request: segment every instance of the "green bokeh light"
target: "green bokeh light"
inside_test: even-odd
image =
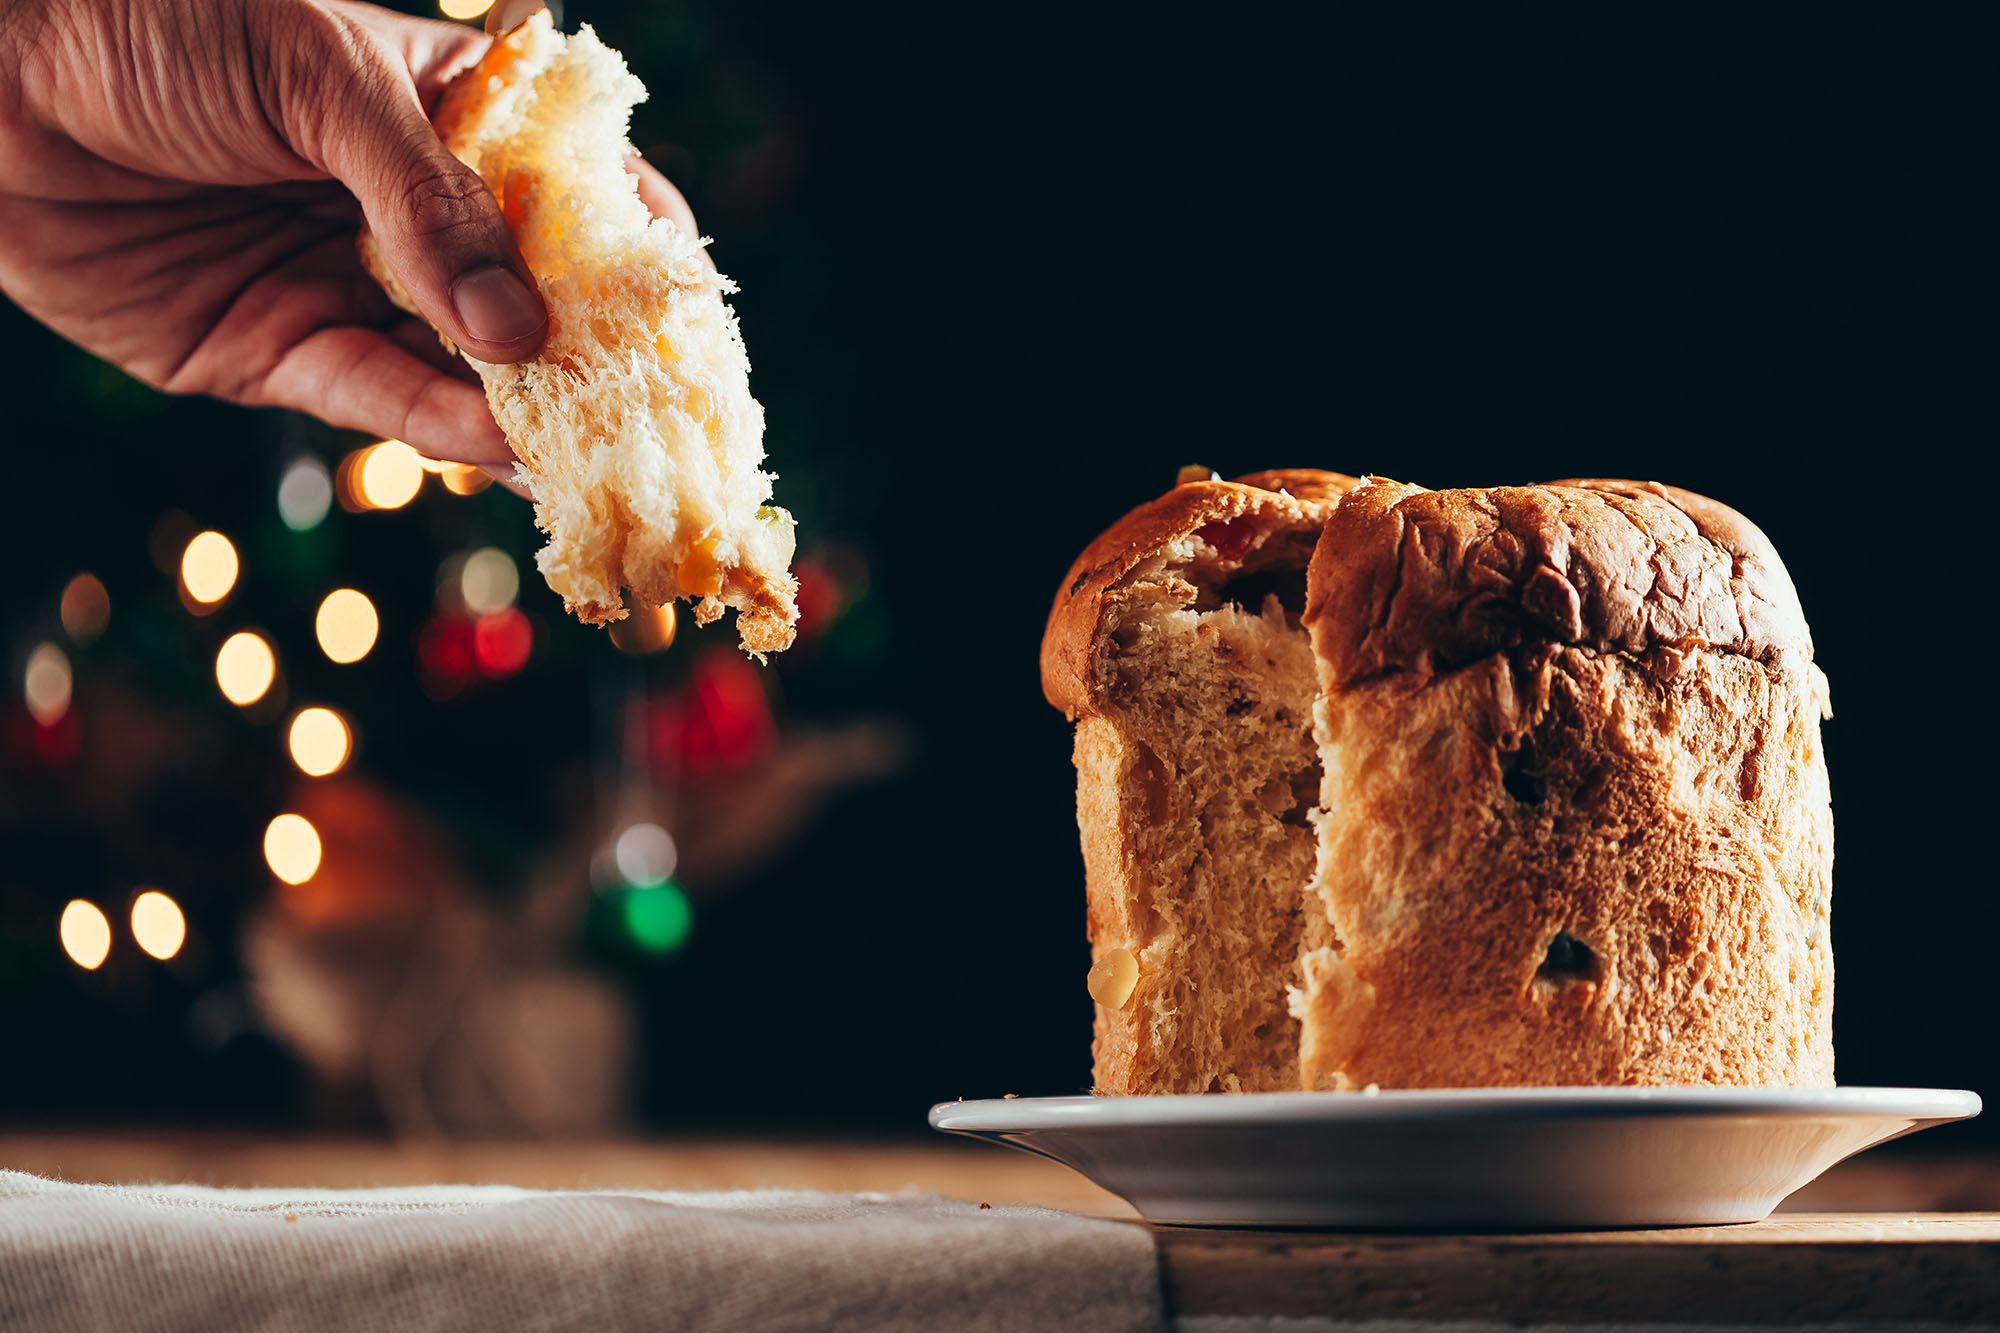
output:
[[[692,925],[691,904],[683,891],[670,881],[655,885],[625,889],[618,892],[617,914],[624,933],[631,945],[641,952],[658,955],[674,952],[685,943]]]

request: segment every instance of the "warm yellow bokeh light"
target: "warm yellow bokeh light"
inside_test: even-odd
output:
[[[460,573],[461,595],[466,607],[476,615],[489,615],[501,611],[514,604],[519,588],[519,573],[514,561],[503,551],[494,547],[486,547],[473,552],[467,557]]]
[[[239,560],[233,544],[219,532],[205,530],[192,538],[183,551],[181,565],[182,583],[189,597],[197,603],[212,604],[221,601],[233,587],[239,574]]]
[[[276,674],[275,657],[269,644],[254,631],[241,631],[230,636],[218,650],[215,666],[216,679],[226,698],[240,706],[247,706],[262,698],[272,685]]]
[[[369,449],[361,459],[356,474],[357,488],[363,501],[378,509],[395,509],[407,504],[417,495],[421,487],[424,470],[418,454],[411,446],[397,440],[385,440]]]
[[[67,656],[53,643],[44,642],[36,646],[29,655],[23,677],[23,693],[28,710],[36,722],[43,726],[54,726],[67,713],[72,699],[73,675]]]
[[[635,599],[628,600],[628,616],[609,625],[609,636],[618,650],[629,655],[644,655],[663,650],[674,642],[676,631],[676,613],[673,605],[651,606]]]
[[[358,661],[368,653],[375,642],[379,628],[377,613],[369,599],[356,589],[339,589],[329,594],[320,605],[315,625],[318,642],[328,657],[336,663],[346,664]]]
[[[179,952],[186,938],[186,920],[181,910],[171,897],[157,890],[146,890],[136,897],[131,907],[130,922],[133,935],[142,950],[156,959],[164,961],[172,958]]]
[[[495,0],[439,0],[439,9],[448,18],[459,20],[470,20],[484,15]]]
[[[481,468],[471,465],[449,464],[441,474],[441,480],[447,489],[456,495],[471,495],[482,491],[492,484],[493,478]]]
[[[321,844],[317,832],[311,823],[299,814],[285,813],[274,818],[267,827],[263,847],[265,858],[273,873],[286,882],[295,885],[308,881],[318,869],[321,856]]]
[[[65,631],[75,643],[86,644],[99,636],[107,626],[110,608],[108,594],[102,582],[91,573],[78,573],[65,587],[60,598],[59,615]]]
[[[350,747],[350,735],[347,725],[337,713],[322,707],[310,707],[300,711],[294,718],[288,732],[289,749],[295,764],[309,776],[325,776],[338,770],[347,759]]]
[[[98,968],[108,956],[112,939],[110,924],[104,913],[94,905],[84,900],[71,900],[60,917],[59,934],[63,948],[72,961],[89,971]]]

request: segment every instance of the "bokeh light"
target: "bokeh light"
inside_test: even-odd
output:
[[[53,643],[44,642],[37,645],[28,656],[23,678],[24,700],[31,715],[40,726],[51,727],[61,720],[70,707],[73,685],[72,671],[66,655]]]
[[[301,884],[310,879],[320,866],[321,844],[317,831],[307,819],[295,813],[285,813],[277,816],[268,825],[264,836],[263,849],[267,864],[275,875],[288,884]]]
[[[325,707],[307,707],[295,715],[288,730],[288,745],[293,762],[308,776],[325,776],[335,772],[344,764],[349,754],[351,741],[349,729],[340,715]]]
[[[658,607],[642,604],[628,607],[628,616],[609,625],[609,636],[618,650],[629,655],[643,655],[663,650],[674,642],[677,624],[676,612],[672,604]]]
[[[463,496],[477,494],[493,484],[493,478],[480,467],[462,464],[448,464],[440,474],[440,478],[446,488],[454,494]]]
[[[514,604],[519,590],[519,573],[514,561],[503,551],[495,547],[484,547],[467,555],[459,577],[462,599],[469,612],[482,616],[497,613]]]
[[[368,505],[377,509],[395,509],[407,504],[417,496],[421,487],[424,471],[419,455],[411,446],[397,440],[384,440],[366,451],[359,461],[355,475],[358,492]]]
[[[101,581],[91,573],[85,572],[72,577],[61,594],[59,616],[65,631],[74,643],[87,644],[101,635],[108,623],[110,608],[108,593]]]
[[[475,663],[486,676],[497,678],[511,675],[522,669],[531,654],[533,643],[532,627],[524,614],[517,608],[510,607],[496,614],[480,617],[473,627],[472,653]]]
[[[619,916],[625,933],[631,944],[642,952],[655,955],[671,953],[684,944],[690,932],[692,921],[691,904],[683,891],[672,882],[620,890],[618,901]]]
[[[60,918],[59,935],[64,950],[73,962],[87,970],[94,970],[103,964],[110,951],[112,934],[108,919],[100,909],[88,901],[77,899],[67,904]]]
[[[238,555],[232,543],[220,533],[210,530],[196,534],[183,550],[180,569],[182,585],[190,599],[201,606],[213,606],[227,596],[236,583],[239,572]]]
[[[281,479],[277,496],[277,504],[282,521],[293,531],[304,532],[316,527],[328,513],[333,497],[332,479],[324,463],[315,455],[301,455],[288,465]]]
[[[173,958],[180,950],[187,934],[184,914],[172,898],[160,891],[149,889],[138,894],[131,907],[130,924],[134,938],[142,950],[154,958],[163,961]]]
[[[654,823],[644,822],[629,826],[621,832],[614,844],[614,858],[620,874],[630,885],[643,886],[658,884],[670,878],[677,864],[677,849],[673,838],[666,830]]]
[[[240,631],[228,637],[218,650],[215,665],[215,676],[221,691],[229,701],[240,706],[247,706],[262,698],[270,688],[276,676],[276,661],[271,647],[262,636],[252,631]]]
[[[484,15],[491,7],[495,0],[439,0],[439,9],[446,17],[461,21],[474,19]]]
[[[324,652],[334,663],[349,664],[364,658],[376,642],[379,622],[373,603],[362,593],[353,589],[339,589],[327,595],[318,609],[315,624],[317,639]]]

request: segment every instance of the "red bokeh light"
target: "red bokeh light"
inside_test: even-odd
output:
[[[483,617],[474,624],[472,634],[472,658],[482,673],[493,678],[509,676],[519,671],[526,665],[533,647],[533,630],[525,614],[515,606]]]
[[[474,625],[467,617],[440,612],[425,623],[420,633],[418,643],[418,662],[425,691],[433,698],[446,698],[464,688],[473,675]]]
[[[735,651],[722,649],[703,654],[694,664],[686,685],[667,701],[651,706],[650,728],[654,762],[698,776],[715,774],[744,766],[768,752],[776,742],[777,729],[760,671]]]

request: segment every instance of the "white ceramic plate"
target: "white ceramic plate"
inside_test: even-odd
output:
[[[938,1130],[999,1142],[1061,1162],[1125,1199],[1153,1222],[1213,1226],[1315,1226],[1473,1229],[1644,1226],[1747,1222],[1764,1218],[1783,1199],[1847,1156],[1908,1132],[1979,1114],[1982,1101],[1970,1091],[1890,1088],[1779,1089],[1672,1087],[1475,1089],[1100,1098],[1086,1096],[952,1102],[933,1107],[929,1123]]]

